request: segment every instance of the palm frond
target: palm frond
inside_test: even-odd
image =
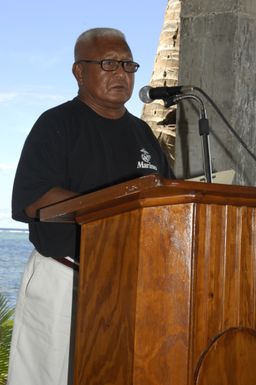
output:
[[[10,348],[13,323],[12,317],[15,309],[9,307],[8,301],[6,297],[0,292],[0,385],[5,385],[7,380],[8,366]]]

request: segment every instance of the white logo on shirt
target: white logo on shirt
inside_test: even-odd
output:
[[[157,170],[157,167],[150,162],[151,158],[151,156],[147,150],[143,148],[140,150],[141,154],[141,159],[143,160],[139,160],[137,164],[137,168],[150,169]]]

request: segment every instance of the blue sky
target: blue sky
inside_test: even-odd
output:
[[[0,227],[8,227],[25,228],[24,224],[11,220],[11,209],[10,205],[13,180],[17,164],[24,141],[33,124],[40,114],[47,109],[74,97],[77,92],[76,82],[71,72],[73,57],[73,47],[76,39],[80,33],[89,28],[100,26],[114,27],[122,30],[125,34],[132,50],[134,58],[141,66],[136,75],[136,81],[132,99],[128,102],[127,107],[133,114],[140,116],[143,106],[139,99],[138,94],[140,88],[149,83],[168,1],[164,0],[151,1],[147,0],[131,0],[124,2],[119,0],[77,1],[58,0],[30,1],[9,0],[1,4],[0,23],[1,54],[0,69],[0,122],[1,126],[0,155]]]

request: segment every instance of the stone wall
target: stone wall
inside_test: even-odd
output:
[[[256,0],[250,0],[191,0],[187,1],[183,0],[181,6],[180,58],[179,71],[179,85],[193,85],[201,88],[216,104],[234,129],[254,154],[256,153],[256,23]],[[234,183],[248,185],[256,185],[256,161],[248,153],[231,132],[209,102],[203,98],[208,116],[211,132],[210,137],[213,171],[220,171],[232,168],[236,171]],[[201,140],[198,130],[198,104],[190,101],[183,101],[179,106],[179,112],[178,127],[176,135],[176,151],[175,170],[178,177],[186,178],[204,174]]]

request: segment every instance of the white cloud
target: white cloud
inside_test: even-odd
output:
[[[22,222],[14,221],[11,216],[11,208],[0,208],[0,228],[10,228],[21,229],[25,229],[27,228],[27,224]]]
[[[10,219],[11,217],[11,213],[10,208],[0,208],[0,221],[2,221],[6,219]]]
[[[17,164],[15,163],[0,163],[0,171],[3,171],[16,170]]]
[[[46,93],[41,92],[39,93],[34,93],[30,92],[32,93],[26,93],[23,95],[21,96],[25,97],[30,98],[33,100],[44,101],[44,100],[49,101],[49,100],[58,101],[63,101],[64,99],[63,95],[62,94]]]
[[[73,93],[72,95],[66,92],[60,93],[51,92],[50,86],[47,90],[45,86],[40,90],[39,86],[39,91],[29,90],[14,92],[9,91],[0,93],[0,105],[10,104],[10,102],[21,103],[28,105],[34,104],[39,102],[40,103],[47,101],[48,104],[49,101],[60,102],[66,101],[67,98],[73,96]]]
[[[0,103],[5,103],[10,101],[16,98],[18,94],[14,92],[3,92],[5,93],[0,93]]]

